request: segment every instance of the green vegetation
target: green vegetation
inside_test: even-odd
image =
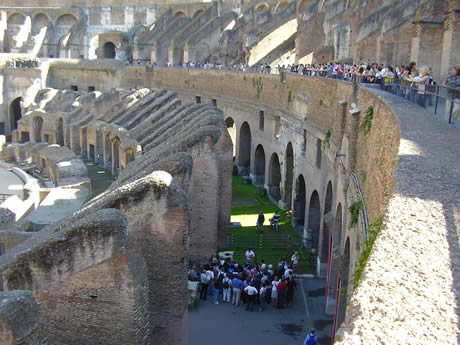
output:
[[[290,104],[292,100],[291,98],[292,96],[292,92],[293,91],[289,90],[288,99],[288,104]]]
[[[232,228],[230,236],[230,250],[234,251],[234,259],[241,263],[245,260],[244,254],[249,247],[253,249],[258,260],[264,259],[267,264],[277,264],[280,258],[285,258],[290,259],[294,251],[299,251],[300,255],[300,261],[298,270],[301,272],[314,272],[311,252],[303,247],[301,234],[291,226],[289,215],[286,211],[279,210],[277,206],[272,203],[266,195],[266,193],[261,193],[259,188],[251,184],[246,184],[241,176],[234,176],[232,180],[232,222],[237,222],[241,223],[241,228]],[[270,226],[269,217],[270,219],[277,209],[280,214],[279,232],[275,232]],[[265,217],[264,230],[263,234],[259,233],[256,228],[257,217],[260,211],[264,212]]]
[[[330,143],[331,131],[332,130],[328,129],[325,136],[322,147],[323,151],[325,151],[330,148]]]
[[[370,133],[372,124],[373,116],[373,110],[374,112],[373,106],[369,106],[366,112],[366,114],[359,128],[360,132],[361,132],[365,135],[367,135]]]
[[[364,171],[361,171],[360,176],[361,174],[361,179],[363,184],[365,183],[367,179],[367,175],[366,171],[362,170]]]
[[[257,98],[260,98],[260,95],[263,88],[263,81],[261,77],[257,78],[258,79],[253,78],[253,87],[257,89],[256,90]]]
[[[109,170],[97,165],[95,162],[88,160],[84,160],[85,165],[87,166],[88,172],[88,176],[90,179],[91,183],[92,197],[95,197],[103,192],[112,184],[115,179]]]
[[[360,212],[363,208],[364,207],[363,202],[362,200],[358,200],[360,201],[353,202],[349,208],[350,220],[349,225],[349,229],[353,228],[358,222]]]
[[[368,238],[365,242],[364,249],[359,258],[358,263],[355,267],[353,274],[352,280],[353,288],[357,287],[360,280],[366,264],[370,255],[374,243],[379,233],[380,233],[383,221],[382,217],[376,219],[373,223],[368,226],[368,234],[369,234]]]

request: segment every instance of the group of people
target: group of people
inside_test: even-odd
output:
[[[278,209],[274,214],[272,218],[269,219],[271,227],[277,232],[279,231],[279,224],[281,216],[280,215]],[[265,217],[263,211],[260,211],[257,220],[256,227],[258,232],[263,232],[264,227]]]
[[[34,59],[28,58],[18,57],[20,58],[9,58],[7,61],[7,67],[10,68],[37,68],[39,65],[39,60],[38,58]]]
[[[245,254],[246,258],[245,264],[241,265],[237,262],[229,258],[220,260],[215,256],[212,257],[209,264],[205,265],[199,273],[196,267],[189,271],[189,280],[198,281],[200,288],[200,299],[205,300],[209,294],[212,296],[214,304],[219,304],[219,302],[230,303],[237,307],[241,304],[246,305],[246,310],[253,311],[258,308],[260,311],[265,309],[268,304],[278,308],[285,308],[292,304],[296,285],[295,275],[299,260],[299,252],[294,252],[289,263],[287,259],[281,259],[275,268],[272,264],[267,265],[262,258],[260,262],[256,262],[254,251],[249,247]]]

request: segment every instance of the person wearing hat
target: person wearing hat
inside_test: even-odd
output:
[[[303,345],[317,345],[317,336],[315,334],[315,330],[316,329],[312,328],[310,333],[307,336],[305,340]]]

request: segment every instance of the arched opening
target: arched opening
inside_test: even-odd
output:
[[[26,21],[26,17],[20,13],[13,13],[8,17],[7,22],[7,38],[5,44],[5,50],[11,52],[20,52],[15,50],[18,48],[21,48],[24,41],[24,35],[20,35]]]
[[[104,158],[105,166],[107,169],[111,169],[112,167],[112,149],[111,144],[110,135],[108,132],[105,137],[104,144],[105,151],[104,154]]]
[[[264,150],[262,145],[258,145],[255,151],[254,173],[255,177],[255,184],[258,185],[264,185],[265,181],[265,155]]]
[[[202,13],[203,13],[204,10],[202,9],[198,9],[196,10],[195,10],[192,16],[193,19],[198,16]]]
[[[258,5],[257,5],[255,9],[256,12],[261,12],[267,10],[269,8],[267,4],[266,3],[262,3]]]
[[[280,164],[278,156],[276,153],[273,153],[270,159],[269,168],[269,193],[272,198],[277,202],[281,199],[280,188],[281,177]]]
[[[325,206],[323,220],[323,230],[321,244],[320,260],[322,264],[326,264],[328,260],[329,248],[329,234],[330,230],[333,226],[334,220],[331,210],[332,210],[332,184],[329,180],[329,182],[326,189],[326,193]]]
[[[305,224],[305,217],[306,195],[306,189],[304,177],[301,173],[296,180],[295,193],[294,205],[293,220],[294,226],[302,231]]]
[[[286,149],[286,160],[285,171],[286,175],[284,189],[284,198],[285,208],[290,209],[291,207],[292,194],[293,176],[294,157],[292,144],[293,143],[289,142]]]
[[[349,277],[350,255],[350,240],[351,239],[347,238],[345,246],[341,272],[340,273],[340,287],[339,302],[336,327],[339,328],[344,320],[345,319],[347,302],[347,297],[351,292],[349,288]]]
[[[120,169],[120,159],[119,161],[120,153],[120,141],[118,137],[114,137],[116,138],[112,139],[112,153],[113,161],[112,170],[113,174],[117,175]]]
[[[74,15],[70,14],[63,14],[65,15],[61,15],[56,21],[56,26],[64,26],[69,27],[77,23],[77,19]]]
[[[181,10],[178,10],[174,13],[174,17],[186,17],[186,15],[185,11]]]
[[[64,128],[63,119],[61,118],[59,118],[57,129],[56,138],[57,144],[61,146],[64,146]]]
[[[300,2],[298,6],[298,9],[301,10],[305,8],[311,1],[312,0],[304,0],[300,1]]]
[[[134,151],[131,149],[130,149],[126,151],[125,156],[126,166],[129,162],[134,161],[135,157]]]
[[[210,56],[211,52],[210,48],[206,43],[202,42],[195,48],[195,61],[198,63],[203,63],[207,61]]]
[[[234,121],[231,117],[228,117],[226,120],[226,124],[228,132],[232,141],[233,147],[233,158],[235,158],[236,154],[236,125]]]
[[[22,105],[21,107],[22,101],[22,97],[19,97],[15,99],[10,103],[10,132],[18,128],[18,121],[21,119],[22,115]]]
[[[103,47],[103,58],[110,59],[114,59],[116,55],[116,50],[115,45],[111,42],[106,42]]]
[[[342,207],[340,202],[337,207],[334,219],[334,224],[331,236],[331,259],[329,273],[328,271],[329,276],[327,280],[328,282],[328,305],[329,303],[332,307],[338,299],[336,295],[337,277],[337,273],[340,269],[339,265],[340,259],[340,252],[339,254],[341,240],[342,224]],[[332,313],[332,310],[329,311]]]
[[[32,35],[37,35],[43,28],[47,27],[47,26],[49,22],[49,18],[43,13],[38,13],[33,17],[32,24]]]
[[[42,140],[41,135],[43,123],[43,119],[39,116],[38,116],[33,119],[34,138],[34,141],[37,142],[41,142]]]
[[[249,175],[250,161],[251,141],[251,133],[249,125],[247,122],[244,122],[241,127],[240,131],[239,142],[239,152],[238,163],[239,173],[244,176]]]
[[[279,1],[276,6],[274,12],[275,14],[279,12],[278,11],[284,8],[288,5],[288,1],[286,0],[281,0],[283,1]]]
[[[321,213],[319,196],[317,191],[315,190],[312,194],[310,199],[309,206],[308,229],[311,235],[312,252],[318,253],[318,247],[320,227]]]

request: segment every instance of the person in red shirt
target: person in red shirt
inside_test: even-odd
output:
[[[276,286],[278,293],[278,303],[277,308],[284,308],[285,306],[285,300],[287,288],[287,285],[285,279],[283,278],[280,283]]]

